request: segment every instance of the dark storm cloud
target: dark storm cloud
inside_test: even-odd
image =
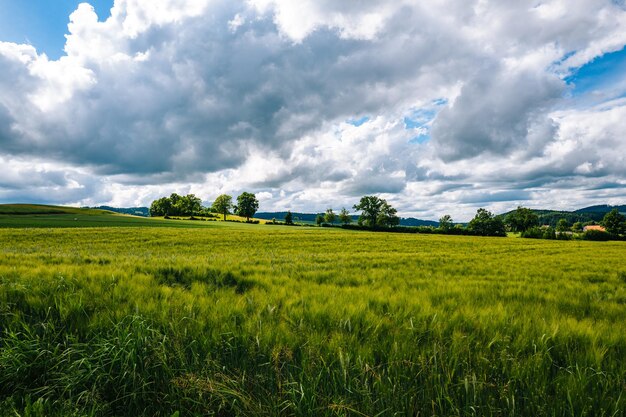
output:
[[[435,121],[432,132],[432,136],[443,158],[447,160],[454,160],[471,158],[486,152],[499,155],[506,155],[514,150],[535,147],[542,150],[546,142],[552,140],[555,132],[550,128],[552,123],[545,114],[562,94],[565,86],[564,82],[553,75],[524,72],[518,74],[506,68],[485,68],[481,73],[464,85],[459,96],[454,103],[440,112]],[[538,130],[539,137],[534,138],[541,142],[538,146],[533,143],[532,132]]]

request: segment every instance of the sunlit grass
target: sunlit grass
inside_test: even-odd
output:
[[[372,233],[316,228],[299,228],[202,221],[203,228],[0,229],[0,410],[38,415],[228,415],[552,415],[559,416],[624,415],[626,408],[626,245],[622,242],[548,241],[451,236]]]

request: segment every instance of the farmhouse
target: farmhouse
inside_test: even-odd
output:
[[[585,232],[591,230],[593,230],[605,232],[606,230],[603,226],[597,225],[587,225],[589,226],[584,226],[583,231]]]

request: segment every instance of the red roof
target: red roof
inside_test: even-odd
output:
[[[585,226],[583,229],[583,231],[594,230],[605,232],[606,230],[603,226],[597,225],[588,225],[590,226]]]

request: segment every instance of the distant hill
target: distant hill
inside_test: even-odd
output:
[[[427,220],[423,220],[410,217],[411,218],[401,218],[400,221],[400,225],[403,226],[428,226],[437,227],[439,226],[439,222]]]
[[[532,209],[533,212],[538,215],[541,224],[555,226],[559,220],[564,218],[571,224],[578,222],[583,223],[593,221],[598,222],[602,220],[605,214],[616,208],[622,213],[626,214],[626,205],[615,206],[605,205],[597,205],[572,211],[561,211],[538,209]],[[512,212],[511,211],[501,214],[501,216],[505,216]]]
[[[0,228],[47,228],[58,227],[62,228],[101,227],[180,227],[185,228],[194,227],[219,227],[223,225],[230,225],[233,223],[223,223],[219,226],[214,222],[183,220],[169,220],[126,215],[121,213],[102,209],[69,207],[25,204],[2,204],[0,208]]]
[[[97,215],[112,214],[110,211],[102,209],[83,208],[59,206],[44,205],[30,204],[2,204],[0,207],[0,215],[13,215],[17,216],[26,215],[43,215],[66,214]]]
[[[149,217],[149,207],[142,207],[120,208],[108,206],[99,206],[97,207],[92,207],[90,208],[106,210],[118,213],[138,216],[145,217]]]
[[[437,227],[439,222],[418,219],[414,218],[401,218],[400,223],[401,226],[432,226]],[[311,223],[315,223],[316,218],[319,214],[324,215],[324,213],[302,213],[292,212],[294,222]],[[287,212],[259,212],[261,213],[256,213],[254,217],[266,220],[276,219],[278,221],[283,221]],[[354,222],[357,222],[359,217],[358,215],[350,215]]]
[[[600,213],[605,214],[616,208],[617,208],[620,213],[626,213],[626,205],[611,206],[609,205],[595,205],[597,206],[592,206],[581,209],[574,211],[576,213]]]

